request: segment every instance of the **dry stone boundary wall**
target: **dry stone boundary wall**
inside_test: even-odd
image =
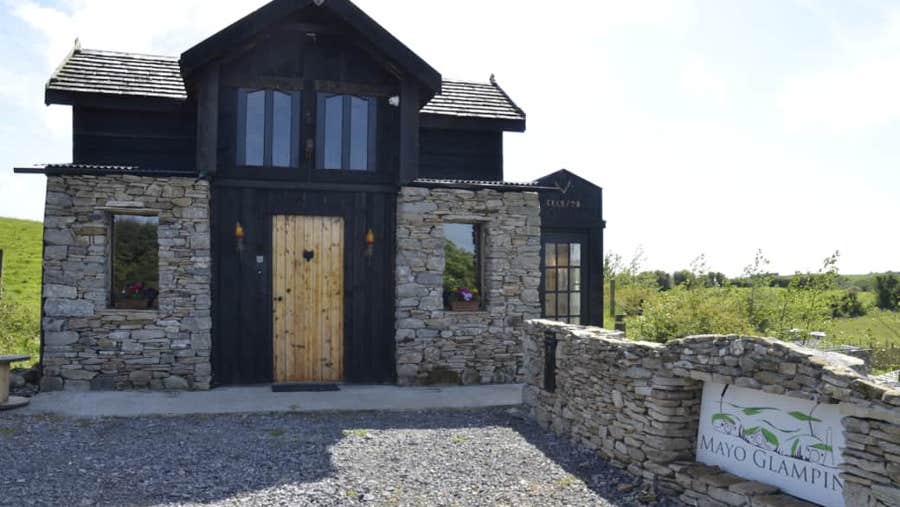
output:
[[[843,452],[843,493],[847,506],[886,507],[900,505],[900,393],[857,372],[863,361],[846,356],[822,353],[771,339],[737,336],[694,336],[661,344],[626,340],[621,333],[539,320],[528,322],[525,340],[526,389],[525,400],[537,422],[592,449],[605,458],[680,498],[687,505],[773,506],[778,505],[809,505],[762,483],[744,480],[719,469],[694,463],[702,385],[704,381],[733,385],[825,403],[841,403],[846,448]],[[559,341],[556,350],[555,391],[544,390],[545,334],[549,332]]]

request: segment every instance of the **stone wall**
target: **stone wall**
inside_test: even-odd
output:
[[[211,365],[209,190],[207,182],[177,177],[157,178],[126,175],[102,176],[48,176],[44,231],[43,285],[43,390],[91,390],[146,388],[155,389],[209,389]],[[158,215],[159,271],[160,291],[157,310],[109,310],[110,215],[114,214],[136,213]]]
[[[707,381],[739,386],[826,403],[841,403],[847,445],[843,453],[844,497],[848,506],[879,506],[900,505],[900,392],[876,383],[854,371],[863,361],[840,355],[822,353],[770,339],[732,336],[697,336],[661,344],[626,340],[621,333],[544,321],[530,321],[525,336],[526,390],[524,399],[539,423],[592,449],[611,462],[679,497],[688,505],[730,505],[734,506],[807,505],[766,485],[736,477],[721,470],[694,463],[702,382]],[[552,393],[544,389],[545,335],[548,331],[558,338],[556,388]]]
[[[540,317],[539,287],[540,273],[540,206],[537,194],[532,192],[500,192],[493,190],[472,191],[455,189],[404,187],[399,194],[398,207],[396,274],[397,287],[396,314],[397,325],[396,344],[398,382],[403,385],[457,383],[466,384],[515,382],[520,375],[522,351],[521,333],[525,320]],[[444,245],[444,223],[481,223],[483,230],[483,311],[468,313],[444,310],[443,295]]]

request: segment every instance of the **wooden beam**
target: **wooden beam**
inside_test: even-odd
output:
[[[197,111],[197,142],[196,169],[199,174],[216,174],[218,165],[217,155],[218,137],[219,81],[219,65],[211,65],[201,77],[198,84]]]
[[[406,78],[401,81],[400,106],[400,157],[399,180],[401,185],[411,182],[418,177],[419,165],[419,89],[418,84],[410,78]]]

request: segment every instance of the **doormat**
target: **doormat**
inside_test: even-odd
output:
[[[340,389],[337,384],[320,384],[298,383],[284,383],[280,384],[272,384],[272,392],[280,393],[287,392],[316,392],[339,391]]]

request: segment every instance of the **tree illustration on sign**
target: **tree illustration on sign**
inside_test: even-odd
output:
[[[711,416],[711,423],[716,432],[744,440],[752,446],[785,456],[825,466],[835,467],[835,460],[831,428],[817,428],[822,421],[812,415],[820,404],[815,404],[808,413],[793,411],[787,412],[774,407],[742,406],[726,400],[726,396],[729,386],[725,386],[720,396],[719,411]],[[793,429],[783,427],[793,422],[807,424]]]

